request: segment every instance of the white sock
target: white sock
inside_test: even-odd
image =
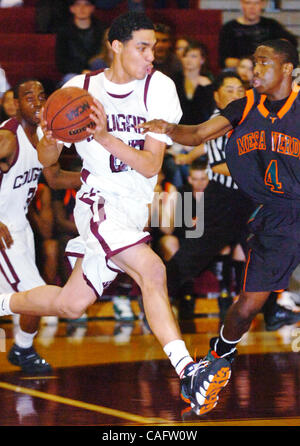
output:
[[[13,293],[9,293],[5,294],[0,294],[0,316],[1,316],[11,315],[16,314],[11,311],[9,303],[10,301],[10,299]]]
[[[183,371],[187,364],[194,362],[187,349],[184,340],[174,340],[164,346],[163,350],[169,358],[179,377],[181,377]]]
[[[15,336],[15,341],[16,345],[22,348],[29,348],[32,346],[34,337],[37,333],[37,331],[33,333],[29,333],[25,332],[19,327]]]

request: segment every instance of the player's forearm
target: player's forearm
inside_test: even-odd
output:
[[[80,172],[67,171],[60,169],[60,164],[56,163],[51,166],[44,168],[43,172],[49,186],[53,189],[67,189],[71,188],[74,189],[78,189],[81,185],[81,176]]]
[[[152,177],[157,174],[160,170],[162,162],[162,157],[156,155],[149,151],[145,150],[139,150],[128,145],[123,142],[119,139],[108,133],[104,137],[97,141],[114,156],[144,176],[148,178]]]
[[[173,141],[183,145],[190,146],[197,146],[204,142],[204,139],[199,131],[199,125],[180,125],[172,124],[166,133]]]
[[[51,166],[56,163],[59,157],[61,152],[61,148],[59,147],[58,146],[56,142],[50,141],[44,137],[43,137],[39,142],[37,146],[38,156],[38,158],[41,163],[44,167],[48,167]]]

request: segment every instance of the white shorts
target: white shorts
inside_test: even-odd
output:
[[[0,293],[7,293],[15,291],[25,291],[40,286],[45,285],[45,281],[41,277],[35,262],[35,250],[33,233],[29,224],[24,230],[11,233],[14,242],[9,249],[0,250]]]
[[[97,191],[83,186],[77,194],[74,215],[76,225],[80,236],[68,242],[66,249],[66,255],[73,269],[77,257],[83,257],[82,267],[85,280],[94,290],[98,297],[102,295],[103,291],[116,277],[118,273],[122,271],[111,261],[111,257],[124,250],[139,243],[147,243],[151,238],[148,232],[143,231],[148,219],[148,206],[142,206],[133,199],[126,199],[115,196],[105,198]]]

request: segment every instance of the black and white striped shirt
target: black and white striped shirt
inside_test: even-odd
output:
[[[222,163],[226,163],[225,152],[225,147],[228,139],[226,135],[225,135],[212,140],[205,143],[205,150],[207,154],[208,160],[208,175],[209,179],[221,184],[228,188],[233,189],[238,189],[237,185],[236,185],[231,176],[226,176],[222,174],[212,172],[212,167]],[[216,109],[212,115],[210,119],[220,115],[220,110]]]

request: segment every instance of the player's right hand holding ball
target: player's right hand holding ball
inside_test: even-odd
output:
[[[94,98],[94,105],[91,106],[92,112],[89,117],[94,121],[96,127],[92,128],[86,128],[87,132],[93,135],[94,139],[98,142],[103,145],[105,145],[105,140],[109,134],[107,130],[107,118],[106,113],[103,106],[98,100]]]

